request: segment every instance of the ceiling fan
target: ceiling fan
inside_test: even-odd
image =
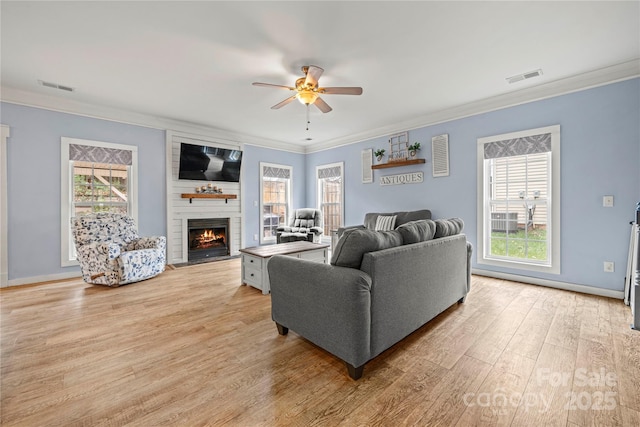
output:
[[[324,70],[314,65],[302,66],[305,76],[296,80],[295,87],[257,82],[251,83],[255,86],[273,87],[297,92],[296,94],[271,107],[271,109],[278,109],[288,104],[297,98],[301,103],[306,105],[307,107],[312,104],[325,114],[329,112],[333,109],[318,95],[326,94],[361,95],[363,91],[361,87],[319,87],[318,81]]]

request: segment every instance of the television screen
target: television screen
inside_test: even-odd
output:
[[[179,179],[213,181],[239,182],[242,156],[242,151],[229,149],[181,143],[179,170]]]

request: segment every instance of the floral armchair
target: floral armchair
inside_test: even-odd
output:
[[[166,262],[166,236],[139,237],[133,218],[125,215],[114,213],[95,213],[72,218],[72,232],[76,248],[77,258],[80,264],[84,281],[88,283],[104,285],[115,287],[153,277],[164,271]]]

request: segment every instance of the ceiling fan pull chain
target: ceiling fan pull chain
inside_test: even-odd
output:
[[[309,118],[309,114],[310,104],[306,104],[306,122],[307,124],[306,129],[308,132],[309,128],[310,121]]]

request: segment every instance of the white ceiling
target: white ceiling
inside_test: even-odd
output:
[[[326,2],[174,2],[158,1],[124,2],[1,2],[1,80],[4,100],[50,99],[62,106],[87,104],[217,128],[249,141],[286,143],[306,147],[345,143],[381,135],[509,103],[549,96],[555,91],[567,89],[562,82],[578,81],[582,86],[599,82],[588,77],[599,73],[613,80],[640,74],[640,2],[536,2]],[[274,111],[270,107],[291,95],[287,91],[250,85],[256,81],[292,86],[301,73],[300,66],[312,63],[325,69],[320,86],[362,86],[363,96],[327,95],[322,97],[334,110],[324,115],[312,106],[310,131],[305,131],[306,107],[296,102]],[[509,85],[506,77],[542,68],[543,76]],[[72,94],[38,85],[38,79],[76,88]]]

